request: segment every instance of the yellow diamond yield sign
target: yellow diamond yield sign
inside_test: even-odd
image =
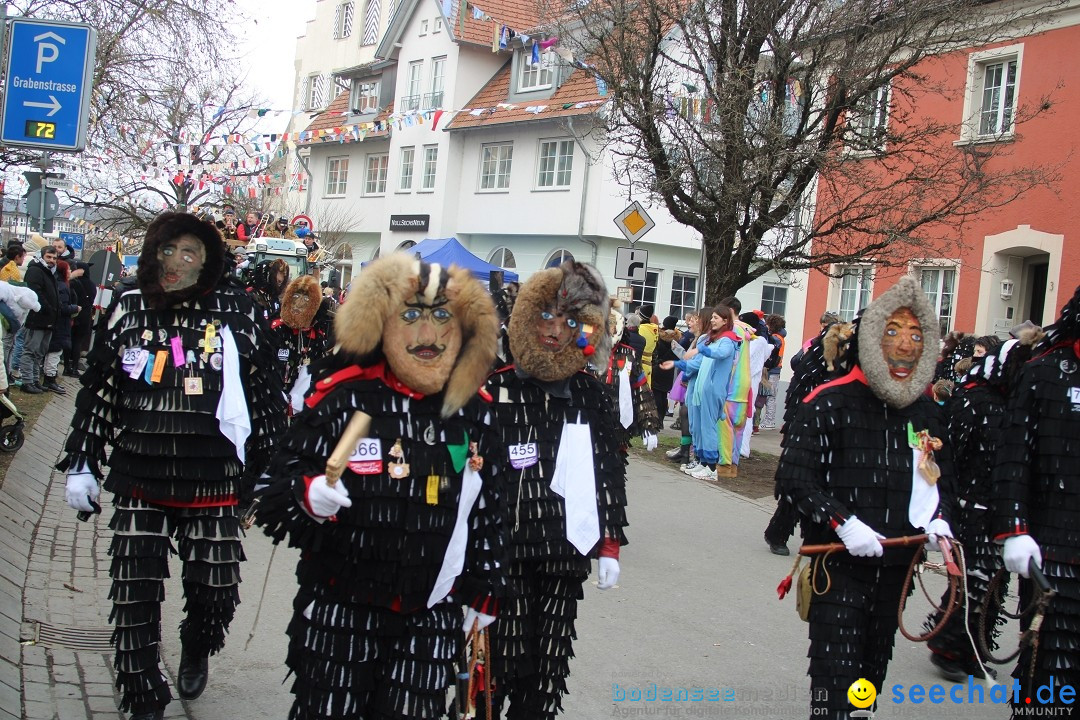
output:
[[[616,225],[629,242],[633,244],[655,226],[655,222],[651,219],[645,210],[637,202],[633,202],[621,213],[615,219]]]

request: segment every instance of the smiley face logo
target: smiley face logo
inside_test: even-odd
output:
[[[849,687],[847,695],[850,703],[857,708],[864,709],[870,707],[876,699],[876,689],[874,685],[864,678],[860,678]]]

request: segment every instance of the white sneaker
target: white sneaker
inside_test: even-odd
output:
[[[697,460],[692,459],[690,462],[680,465],[680,470],[684,472],[688,473],[700,466]]]
[[[690,474],[690,476],[696,479],[710,481],[716,481],[716,471],[710,469],[705,465],[700,465],[697,469]]]

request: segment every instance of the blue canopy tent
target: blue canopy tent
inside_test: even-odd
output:
[[[431,263],[438,263],[444,266],[455,264],[470,271],[474,277],[482,281],[487,282],[492,271],[502,271],[504,282],[517,282],[518,274],[489,263],[474,255],[467,249],[454,237],[447,238],[429,238],[407,249],[407,252],[418,254],[421,260]]]

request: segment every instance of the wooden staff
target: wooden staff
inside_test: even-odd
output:
[[[356,411],[352,416],[336,446],[327,460],[325,474],[328,487],[333,487],[340,478],[358,442],[368,435],[373,417],[361,411]]]
[[[883,547],[902,547],[921,544],[925,544],[928,540],[928,534],[920,534],[913,536],[903,536],[899,537],[882,539],[880,542]],[[807,556],[832,552],[846,551],[846,546],[842,543],[830,543],[832,544],[812,545],[804,545],[799,550],[799,554]]]

